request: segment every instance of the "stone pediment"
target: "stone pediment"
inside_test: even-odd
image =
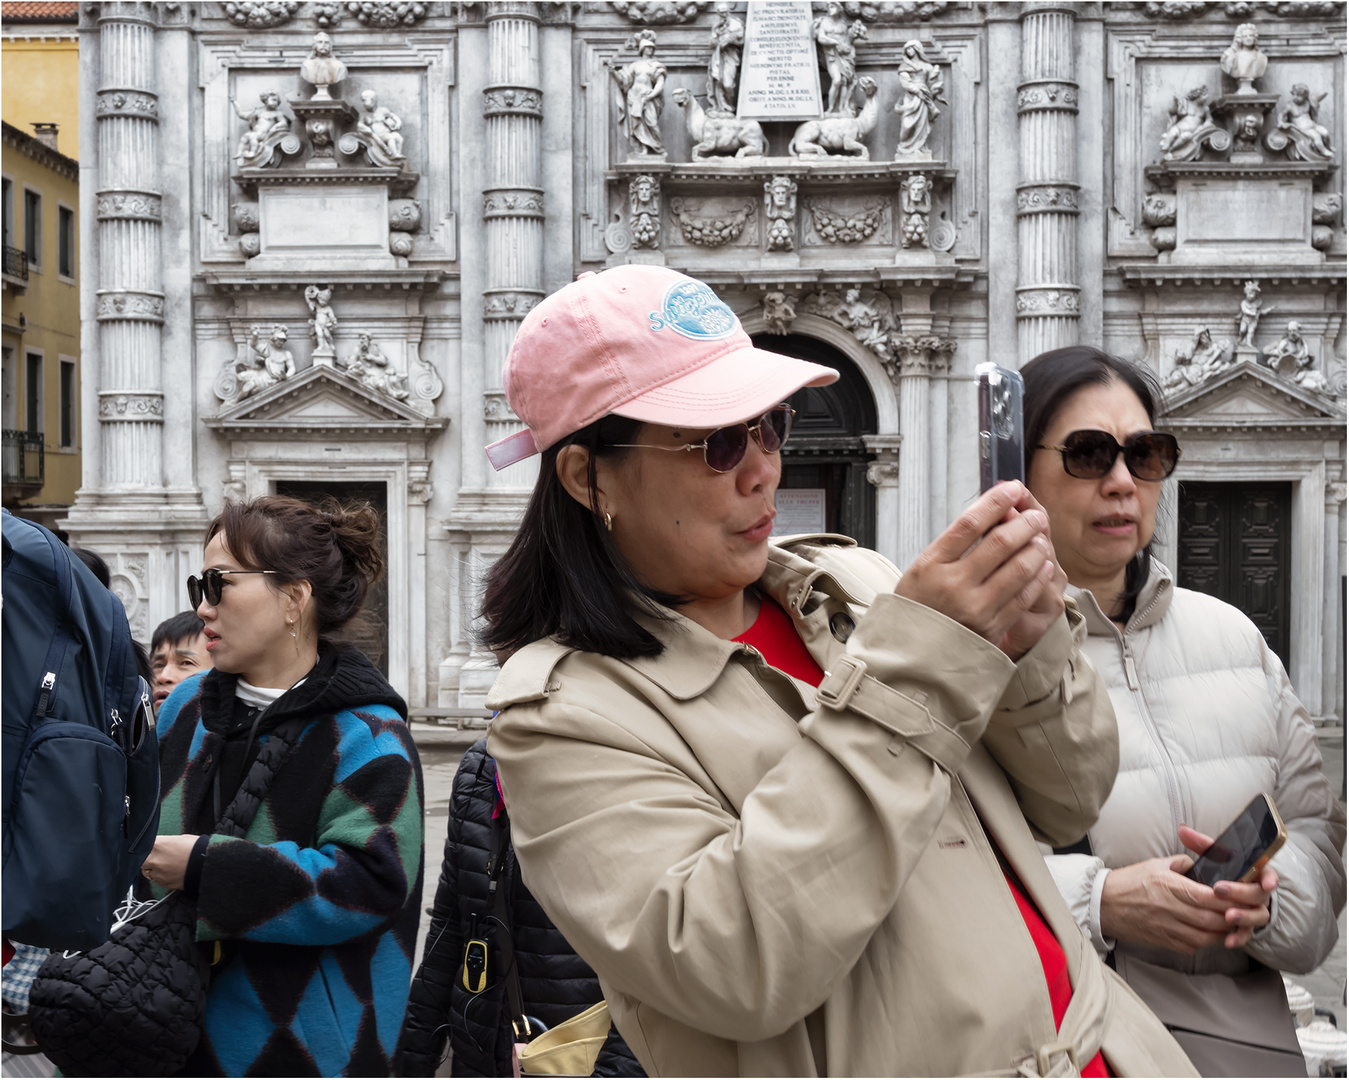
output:
[[[1164,426],[1179,428],[1249,429],[1343,425],[1345,416],[1342,407],[1326,398],[1306,390],[1254,362],[1245,361],[1222,372],[1207,382],[1167,399],[1164,409]]]
[[[207,426],[222,432],[301,437],[320,434],[365,436],[378,435],[423,434],[447,426],[448,418],[423,415],[410,406],[369,388],[335,368],[315,366],[223,410],[215,417],[204,420]]]

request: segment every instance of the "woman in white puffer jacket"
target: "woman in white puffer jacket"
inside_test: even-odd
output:
[[[1155,431],[1155,393],[1149,373],[1093,348],[1078,346],[1043,354],[1024,367],[1028,485],[1049,514],[1054,547],[1090,632],[1084,651],[1108,686],[1119,724],[1121,770],[1097,823],[1073,852],[1047,855],[1049,866],[1085,934],[1166,1022],[1203,1075],[1300,1075],[1301,1059],[1277,971],[1306,972],[1320,964],[1338,939],[1337,916],[1345,904],[1345,814],[1325,777],[1314,730],[1279,661],[1252,622],[1237,609],[1205,594],[1175,587],[1171,573],[1149,554],[1161,481],[1173,471],[1180,452],[1172,436]],[[1200,851],[1261,791],[1271,795],[1287,826],[1288,841],[1254,884],[1220,882],[1211,889],[1182,875],[1192,862],[1185,850]]]

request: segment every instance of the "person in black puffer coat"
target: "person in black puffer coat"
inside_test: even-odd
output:
[[[453,1055],[453,1076],[512,1076],[512,1033],[498,928],[489,917],[488,862],[492,844],[493,818],[506,815],[496,784],[494,763],[482,738],[467,751],[454,779],[444,858],[422,962],[412,982],[394,1066],[396,1076],[433,1076],[443,1059],[447,1038]],[[573,951],[520,879],[513,849],[508,846],[500,887],[507,890],[525,1014],[553,1027],[600,1001],[603,995],[593,970]],[[616,1029],[612,1029],[596,1063],[595,1076],[641,1077],[644,1071]],[[476,916],[477,936],[488,943],[487,987],[475,996],[463,986],[465,947]]]

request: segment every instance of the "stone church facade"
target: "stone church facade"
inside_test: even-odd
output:
[[[904,565],[978,492],[974,366],[989,359],[1014,367],[1047,348],[1086,342],[1149,364],[1168,388],[1163,425],[1181,438],[1184,459],[1165,489],[1156,546],[1183,580],[1243,605],[1275,644],[1312,715],[1332,724],[1344,716],[1345,462],[1345,8],[1338,3],[1257,0],[1088,3],[857,2],[795,5],[811,58],[775,70],[818,82],[826,116],[749,117],[735,95],[776,69],[763,27],[786,7],[671,0],[568,3],[283,3],[82,4],[81,183],[85,459],[83,483],[64,527],[108,559],[138,637],[187,604],[184,578],[200,569],[203,527],[226,500],[274,492],[371,498],[386,514],[389,568],[366,641],[414,708],[449,716],[479,710],[494,667],[472,633],[482,575],[509,542],[534,477],[528,462],[494,473],[481,448],[518,428],[501,391],[500,372],[516,327],[534,304],[582,271],[636,261],[666,264],[710,282],[761,344],[837,366],[836,387],[802,393],[783,478],[803,524],[847,532]]]

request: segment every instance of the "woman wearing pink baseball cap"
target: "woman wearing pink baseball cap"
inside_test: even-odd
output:
[[[497,468],[541,452],[541,472],[515,541],[489,574],[485,637],[504,662],[487,704],[498,711],[490,737],[525,883],[599,978],[618,1029],[651,1075],[1024,1075],[1191,1074],[1188,1061],[1163,1027],[1098,959],[1056,890],[1035,842],[1073,843],[1091,826],[1113,783],[1119,752],[1114,717],[1097,675],[1081,656],[1082,617],[1066,602],[1044,512],[1020,483],[1003,483],[980,498],[901,575],[886,559],[839,536],[769,542],[792,392],[835,380],[833,370],[754,348],[730,309],[704,284],[665,268],[633,265],[584,276],[546,299],[524,320],[503,373],[506,396],[528,429],[487,450]]]

